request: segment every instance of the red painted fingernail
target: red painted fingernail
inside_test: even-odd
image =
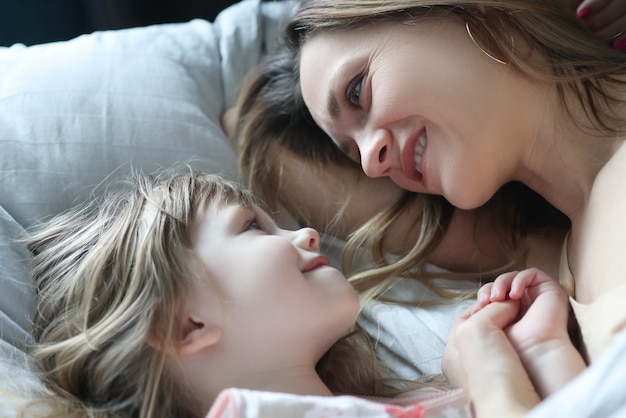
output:
[[[585,21],[586,21],[590,18],[591,14],[591,10],[588,8],[584,8],[579,11],[578,11],[577,15],[578,19]]]
[[[618,50],[618,51],[625,52],[626,50],[626,36],[625,38],[621,38],[616,40],[613,44],[614,48]]]

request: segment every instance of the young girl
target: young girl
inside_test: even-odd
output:
[[[150,417],[204,417],[221,390],[231,387],[306,395],[328,396],[336,393],[391,397],[416,386],[398,385],[375,360],[368,342],[357,332],[348,333],[359,312],[358,296],[342,274],[319,251],[319,235],[311,228],[289,231],[278,228],[271,218],[256,205],[252,196],[239,186],[212,175],[188,172],[172,175],[171,171],[152,177],[138,175],[132,188],[113,192],[46,222],[29,236],[27,243],[35,255],[32,270],[38,288],[38,304],[34,332],[37,343],[33,354],[41,369],[50,396],[44,398],[49,416]],[[515,380],[533,388],[523,371]],[[493,307],[481,301],[480,310],[488,312]],[[509,320],[513,320],[519,307],[513,306]],[[565,312],[565,297],[556,306]],[[562,336],[562,323],[556,325]]]
[[[399,390],[385,383],[374,362],[368,342],[357,333],[343,337],[351,329],[359,310],[358,296],[342,274],[319,251],[319,234],[309,227],[294,231],[280,230],[268,215],[259,209],[251,195],[239,186],[214,176],[188,172],[173,177],[166,173],[156,178],[138,176],[134,189],[118,191],[50,220],[29,237],[28,246],[35,254],[32,271],[38,288],[38,304],[34,331],[37,344],[33,354],[44,372],[45,382],[53,395],[57,416],[116,416],[167,417],[204,416],[221,389],[235,387],[313,395],[344,393],[391,396]]]

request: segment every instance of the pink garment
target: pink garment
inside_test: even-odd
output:
[[[411,396],[406,396],[399,399],[375,399],[344,395],[331,397],[317,396],[308,396],[230,388],[221,392],[206,418],[336,418],[357,417],[380,418],[468,418],[472,417],[468,402],[461,390],[412,392]]]

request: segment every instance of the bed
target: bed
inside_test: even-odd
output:
[[[41,387],[36,370],[27,353],[35,296],[27,271],[30,254],[14,240],[32,223],[59,212],[86,198],[97,185],[137,168],[150,171],[182,161],[200,170],[217,173],[238,180],[236,156],[219,122],[222,113],[234,104],[238,86],[248,70],[274,45],[277,30],[294,5],[290,2],[268,2],[245,0],[223,11],[213,23],[201,20],[89,34],[67,41],[32,46],[14,45],[0,50],[0,417],[16,417],[18,406],[5,393],[28,393]],[[451,322],[468,302],[432,308],[409,308],[377,302],[367,307],[360,322],[377,340],[378,353],[400,376],[412,378],[439,370],[441,354]],[[580,417],[626,417],[626,333],[607,356],[559,394],[550,398],[529,415],[533,417],[575,416]],[[400,416],[380,413],[368,415],[336,409],[335,400],[234,391],[225,395],[219,411],[213,411],[214,417],[268,417],[291,416],[284,405],[311,402],[328,416]],[[396,287],[397,294],[428,295],[417,283],[400,280]],[[336,263],[343,243],[326,236],[325,249]],[[284,226],[293,226],[293,219],[287,214],[281,214]],[[270,410],[257,407],[271,404]]]

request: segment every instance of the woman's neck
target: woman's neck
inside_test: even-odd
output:
[[[575,125],[572,121],[568,119],[560,124],[549,122],[545,125],[551,128],[541,130],[537,137],[532,140],[532,146],[528,148],[528,152],[524,157],[518,173],[517,180],[521,181],[541,195],[575,223],[582,213],[589,198],[596,177],[600,171],[616,152],[624,141],[624,137],[597,134],[594,136],[592,132],[584,132]]]

